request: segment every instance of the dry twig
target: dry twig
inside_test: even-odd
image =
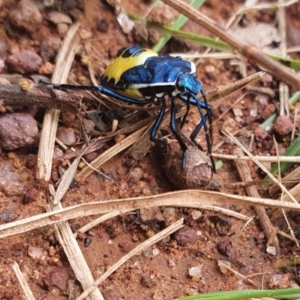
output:
[[[11,85],[0,85],[0,94],[1,104],[10,106],[15,107],[29,106],[36,105],[42,107],[68,110],[74,113],[78,112],[80,100],[83,98],[78,94],[70,94],[60,91],[56,91],[52,89],[46,87],[42,85],[32,85],[29,90],[23,90],[19,84],[13,84]]]
[[[268,239],[268,243],[270,243],[275,246],[277,255],[280,255],[280,249],[278,240],[276,234],[277,230],[272,224],[266,212],[264,207],[254,206],[255,211],[259,218],[260,223]],[[235,162],[237,167],[238,172],[243,182],[251,181],[253,179],[252,178],[249,171],[248,163],[237,159]],[[260,198],[260,196],[257,190],[256,186],[249,186],[245,187],[248,195],[254,197]],[[240,156],[244,154],[242,150],[240,148],[236,147],[233,151],[235,155]]]

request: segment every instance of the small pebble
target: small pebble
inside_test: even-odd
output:
[[[273,125],[273,129],[279,134],[282,135],[286,135],[292,132],[293,128],[293,124],[291,120],[288,116],[284,115],[280,115],[282,116],[278,116]]]
[[[168,262],[168,266],[171,268],[175,268],[176,267],[176,263],[173,259],[169,259]]]
[[[91,162],[99,156],[100,155],[96,152],[92,152],[88,154],[83,157],[87,160],[86,161],[90,163]]]
[[[126,139],[126,135],[122,134],[117,134],[114,139],[115,139],[116,144],[117,143],[121,142],[125,137]]]
[[[208,65],[206,66],[205,67],[205,71],[209,78],[210,79],[216,81],[216,70],[214,66],[212,65]]]
[[[1,74],[5,66],[5,61],[4,60],[0,58],[0,72]]]
[[[188,275],[194,280],[196,280],[200,278],[202,274],[202,267],[200,266],[192,266],[194,267],[190,267],[188,270]]]
[[[198,210],[193,210],[191,213],[191,215],[193,219],[193,220],[197,220],[198,219],[202,216],[202,212]]]
[[[163,216],[159,208],[158,207],[155,207],[151,208],[142,208],[140,209],[140,213],[141,221],[145,223],[150,222],[159,222],[164,220]]]
[[[84,242],[84,247],[87,247],[85,248],[89,247],[92,242],[92,239],[88,237],[85,237]]]
[[[4,211],[0,212],[0,222],[1,224],[6,223],[8,223],[13,221],[19,216],[16,213],[7,211]]]
[[[222,254],[232,261],[236,259],[236,250],[231,241],[227,240],[223,241],[222,241],[217,244],[217,248],[220,254]]]
[[[103,18],[104,19],[99,20],[97,23],[97,30],[101,32],[107,32],[109,25],[107,20]]]
[[[287,18],[287,25],[286,25],[288,29],[286,32],[287,34],[287,40],[288,44],[292,46],[296,46],[300,44],[299,29],[299,25],[297,21],[297,17],[296,18],[294,17],[295,18],[290,17],[292,18]],[[298,15],[299,9],[300,8],[296,9],[294,13],[296,17]],[[291,11],[293,10],[292,8]]]
[[[17,72],[22,74],[38,72],[40,67],[42,66],[43,62],[40,56],[34,52],[29,50],[21,50],[20,52],[14,53],[7,57],[6,62],[7,65],[10,70],[10,71]]]
[[[22,204],[26,204],[36,201],[41,197],[40,192],[38,189],[34,188],[31,188],[27,190],[22,199]]]
[[[64,123],[70,123],[74,122],[75,118],[76,120],[76,115],[68,111],[65,111],[61,113],[61,119],[62,119]],[[85,121],[90,121],[94,126],[94,122],[90,120],[84,119],[83,122],[85,127]],[[91,131],[87,132],[90,133],[90,132]],[[85,128],[86,130],[86,127]]]
[[[63,23],[59,23],[58,25],[57,23],[57,30],[60,36],[63,37],[65,36],[69,29],[69,26],[67,24]]]
[[[273,246],[268,246],[266,250],[266,252],[274,256],[276,256],[276,248]]]
[[[152,275],[143,275],[141,279],[141,285],[146,288],[151,288],[156,286],[157,284],[155,280],[155,279],[154,275],[150,274]]]
[[[5,114],[0,117],[0,146],[7,150],[12,150],[27,146],[33,144],[38,134],[38,129],[36,120],[28,113],[13,113],[9,114]]]
[[[9,22],[15,26],[26,30],[29,32],[35,32],[42,22],[42,16],[34,2],[30,0],[21,0],[14,9],[10,10],[8,17]]]
[[[147,248],[143,251],[143,253],[144,257],[149,258],[153,257],[153,252],[151,247]]]
[[[133,30],[135,24],[125,13],[121,12],[117,15],[117,20],[122,29],[123,33],[128,34]]]
[[[5,41],[4,40],[0,40],[0,57],[1,59],[5,59],[7,55],[7,46]]]
[[[156,44],[159,40],[161,36],[159,32],[159,31],[156,30],[152,28],[149,28],[148,31],[148,39],[150,44]]]
[[[281,288],[281,289],[285,288],[289,288],[291,284],[290,281],[290,275],[288,274],[273,274],[269,282],[269,288],[274,289],[276,289]]]
[[[230,219],[219,215],[211,215],[207,220],[212,228],[216,228],[219,235],[226,235],[228,234],[230,230],[232,225]]]
[[[265,86],[267,86],[271,83],[273,82],[273,78],[272,75],[271,75],[268,73],[267,73],[261,78],[263,79],[261,79]]]
[[[57,131],[57,138],[63,143],[68,146],[75,144],[76,140],[76,138],[75,133],[73,128],[65,127],[59,127]]]
[[[264,140],[265,139],[268,137],[268,133],[260,126],[258,126],[254,131],[254,135],[259,138]]]
[[[52,286],[56,286],[59,290],[64,291],[66,291],[67,287],[67,283],[69,279],[69,276],[67,268],[63,267],[58,267],[50,273],[50,285]]]
[[[0,191],[1,191],[7,196],[20,196],[24,194],[24,186],[22,182],[21,181],[19,172],[16,172],[11,162],[10,161],[7,161],[0,163]],[[11,217],[7,218],[3,221],[11,219]]]
[[[128,175],[129,180],[133,182],[135,182],[139,180],[143,177],[143,173],[144,173],[142,169],[142,168],[137,167],[130,170],[130,171]]]
[[[30,257],[34,259],[45,260],[47,256],[47,253],[40,248],[32,246],[29,246],[27,252]]]
[[[243,112],[241,108],[237,107],[235,107],[232,109],[235,116],[243,116]]]
[[[222,274],[229,274],[231,271],[228,269],[231,268],[231,263],[227,261],[221,260],[219,262],[218,260],[218,265],[220,270]]]
[[[53,155],[54,160],[55,159],[61,157],[65,154],[64,153],[60,148],[56,147],[55,147]]]
[[[88,30],[82,28],[79,32],[79,34],[82,40],[88,39],[92,38],[92,32]]]
[[[43,0],[43,4],[47,7],[49,7],[53,6],[54,2],[54,0]]]
[[[252,108],[252,109],[249,110],[249,115],[252,117],[256,117],[258,114],[257,110]]]
[[[39,74],[48,75],[49,75],[53,74],[55,66],[49,62],[45,62],[39,69]]]
[[[270,116],[277,111],[277,110],[276,106],[272,103],[268,104],[267,104],[263,111],[261,115],[263,119],[267,119]]]
[[[164,209],[163,214],[164,221],[166,226],[168,226],[175,222],[176,220],[176,212],[175,208],[169,207],[168,207]]]
[[[197,231],[194,229],[187,226],[186,226],[182,228],[175,233],[174,237],[178,244],[178,245],[182,246],[186,246],[188,244],[194,244],[197,240]]]
[[[122,242],[118,244],[119,248],[125,253],[126,253],[130,252],[133,248],[133,244],[131,242],[127,241],[128,242]]]
[[[262,94],[260,94],[256,96],[254,100],[254,103],[258,102],[259,104],[259,106],[265,106],[267,105],[270,98],[269,96]]]
[[[160,3],[160,4],[156,6],[151,10],[150,17],[153,22],[156,22],[160,24],[168,25],[172,23],[176,18],[178,16],[178,12],[167,5],[165,4]]]
[[[136,22],[135,20],[135,25],[133,30],[133,34],[134,38],[137,43],[143,43],[148,41],[148,30],[144,21],[145,20],[137,20]]]
[[[58,53],[61,48],[62,42],[60,38],[52,36],[48,36],[48,37],[42,40],[40,47],[40,54],[43,60],[47,62],[54,62]]]
[[[160,251],[158,248],[154,248],[153,251],[153,256],[155,256],[159,255]]]
[[[55,24],[63,23],[67,24],[71,24],[73,23],[71,18],[67,15],[57,11],[53,11],[48,14],[48,20]]]

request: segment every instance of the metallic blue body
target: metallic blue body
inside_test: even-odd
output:
[[[167,55],[160,55],[147,49],[136,46],[120,49],[116,58],[107,69],[101,79],[101,86],[81,86],[62,84],[52,84],[53,88],[58,89],[70,89],[93,90],[127,103],[131,104],[142,105],[150,103],[155,99],[160,100],[161,108],[156,121],[151,131],[150,136],[151,140],[166,146],[166,142],[156,138],[156,135],[166,110],[166,95],[171,101],[171,115],[170,126],[172,131],[179,143],[183,152],[183,169],[185,166],[185,158],[187,147],[176,127],[176,115],[175,98],[179,98],[187,104],[187,112],[184,117],[181,126],[181,128],[187,116],[190,106],[197,106],[201,120],[192,133],[190,137],[191,141],[195,143],[195,138],[203,126],[207,143],[207,149],[211,159],[213,171],[215,167],[211,154],[211,128],[208,128],[207,121],[211,121],[211,108],[207,103],[203,89],[195,74],[195,67],[193,63],[183,60],[179,57],[174,57]],[[199,92],[203,95],[204,101],[198,100],[196,96]],[[120,69],[124,64],[124,71],[120,73]],[[132,66],[130,64],[138,64]]]

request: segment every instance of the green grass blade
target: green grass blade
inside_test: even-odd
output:
[[[146,23],[151,27],[157,28],[161,31],[165,33],[169,36],[176,37],[189,40],[197,43],[205,47],[214,48],[212,49],[217,50],[225,52],[232,52],[232,48],[226,43],[215,39],[210,37],[199,35],[185,31],[174,29],[171,27],[163,25],[149,21],[149,22]]]
[[[284,154],[284,156],[300,156],[300,135],[296,140],[295,139],[287,149]],[[280,172],[283,173],[287,171],[294,163],[288,162],[283,162],[281,163],[280,164]],[[279,168],[278,164],[275,164],[271,169],[270,173],[271,172],[273,174],[278,174],[279,170]]]
[[[163,37],[162,37],[157,44],[153,47],[153,51],[158,52],[161,50],[164,45],[168,42],[171,37],[172,36],[168,35]],[[179,15],[178,17],[172,26],[173,29],[179,29],[185,24],[188,19],[187,17],[183,15]],[[206,0],[192,0],[190,4],[191,6],[195,8],[199,8],[204,2]]]
[[[277,299],[298,299],[300,296],[300,288],[288,288],[290,289],[267,290],[250,290],[238,291],[220,292],[196,295],[180,298],[176,300],[234,300],[254,298],[261,297],[273,297]]]
[[[287,58],[277,56],[268,54],[268,56],[279,62],[288,67],[292,68],[296,70],[300,70],[300,62],[299,60],[295,60]]]

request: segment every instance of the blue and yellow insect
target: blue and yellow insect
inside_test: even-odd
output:
[[[119,50],[116,59],[108,66],[100,80],[101,86],[84,86],[50,83],[54,89],[58,89],[62,90],[69,89],[93,90],[127,103],[138,105],[144,105],[152,102],[157,99],[161,106],[158,116],[150,133],[150,139],[155,142],[161,144],[166,148],[166,142],[155,137],[166,111],[166,95],[171,100],[171,110],[170,125],[172,132],[176,138],[183,152],[183,168],[185,168],[185,161],[187,146],[183,140],[176,126],[176,114],[175,99],[178,98],[187,104],[187,111],[181,123],[181,128],[184,123],[191,105],[197,107],[201,118],[201,120],[190,136],[191,141],[195,144],[195,139],[202,127],[204,127],[207,145],[207,150],[211,160],[213,171],[215,171],[215,165],[211,154],[212,146],[211,127],[207,126],[207,122],[211,122],[211,109],[206,100],[204,91],[201,84],[196,76],[196,68],[194,63],[184,60],[180,57],[174,57],[162,54],[158,54],[149,49],[145,49],[138,46],[131,46]],[[200,91],[205,101],[198,100],[197,95]],[[49,84],[49,82],[41,81],[44,83]]]

